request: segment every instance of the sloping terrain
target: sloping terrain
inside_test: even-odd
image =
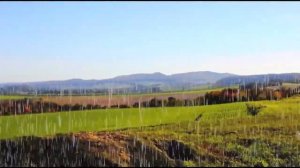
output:
[[[187,120],[153,126],[127,128],[123,128],[116,130],[96,132],[81,132],[66,134],[61,134],[45,137],[22,137],[11,139],[3,139],[0,143],[0,166],[251,166],[264,167],[264,166],[283,167],[290,166],[294,167],[300,166],[300,116],[299,109],[300,97],[297,96],[279,101],[262,101],[243,103],[237,103],[200,107],[196,115]]]

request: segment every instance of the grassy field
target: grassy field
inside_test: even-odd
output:
[[[300,97],[295,97],[277,101],[267,101],[251,102],[255,106],[265,105],[257,115],[253,116],[237,107],[243,105],[238,103],[227,106],[231,108],[221,108],[227,105],[212,106],[209,111],[202,113],[202,118],[198,121],[193,121],[181,122],[166,126],[161,126],[154,128],[147,128],[143,130],[135,130],[127,131],[131,134],[145,139],[150,142],[168,142],[175,140],[184,144],[195,154],[184,162],[185,166],[268,166],[300,166]]]
[[[78,111],[54,113],[34,114],[14,116],[0,116],[0,138],[9,138],[18,136],[33,135],[39,136],[52,135],[58,133],[63,133],[83,131],[96,131],[117,129],[135,127],[172,123],[184,121],[194,120],[199,114],[210,111],[219,112],[226,110],[245,111],[244,103],[236,103],[234,104],[229,104],[198,107],[179,107],[157,108],[145,108],[137,109],[139,108],[127,109],[104,109],[88,111]]]
[[[106,109],[100,110],[68,112],[13,116],[4,116],[0,117],[0,139],[10,139],[16,137],[30,135],[35,135],[40,137],[53,135],[59,133],[78,133],[86,142],[93,141],[96,149],[98,142],[109,144],[103,156],[109,159],[114,160],[121,165],[125,165],[130,164],[125,160],[119,160],[110,149],[112,147],[124,152],[124,148],[132,141],[119,141],[124,137],[133,137],[135,141],[143,142],[145,148],[150,149],[146,159],[150,160],[154,154],[150,152],[152,151],[160,153],[160,159],[169,161],[168,165],[201,166],[300,166],[300,96],[290,98],[277,101],[267,101],[247,102],[255,107],[262,107],[257,115],[251,115],[247,109],[246,102],[205,106],[191,107],[181,107],[129,109]],[[105,131],[104,134],[98,134],[94,131]],[[80,132],[88,132],[90,133],[80,135]],[[134,146],[132,150],[140,150]],[[130,151],[125,155],[131,156]],[[103,138],[110,139],[109,141],[104,140]],[[165,161],[156,163],[159,165]]]
[[[33,97],[34,96],[27,96],[23,95],[25,96],[17,95],[0,95],[0,100],[12,100],[21,99]]]
[[[8,138],[27,135],[38,135],[36,136],[52,135],[58,133],[63,133],[83,131],[97,131],[136,127],[163,124],[172,123],[176,123],[184,121],[194,121],[201,113],[202,115],[200,125],[202,127],[210,126],[218,130],[226,130],[243,129],[244,126],[250,127],[248,126],[258,125],[260,128],[265,127],[275,128],[282,127],[288,131],[294,126],[293,130],[298,129],[300,122],[300,96],[279,101],[268,101],[250,102],[255,105],[261,104],[267,107],[263,108],[259,115],[254,117],[247,114],[245,102],[205,106],[185,107],[144,108],[114,109],[103,109],[88,111],[80,111],[38,114],[34,114],[15,116],[0,116],[0,138]]]

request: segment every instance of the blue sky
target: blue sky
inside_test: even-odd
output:
[[[245,75],[249,74],[295,72],[300,72],[300,2],[295,2],[0,2],[0,82],[18,82],[68,79],[72,78],[93,79],[102,79],[124,74],[161,72],[167,74],[194,71],[206,71],[225,72]]]

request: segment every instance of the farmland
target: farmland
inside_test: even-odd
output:
[[[220,90],[225,89],[222,87],[216,87],[212,88],[201,88],[193,90],[179,91],[164,92],[152,93],[142,93],[136,94],[138,93],[118,94],[112,94],[111,96],[107,94],[103,94],[81,95],[49,95],[0,95],[0,101],[7,100],[15,100],[27,98],[40,98],[44,100],[42,101],[48,102],[52,102],[60,105],[69,104],[73,105],[77,104],[88,105],[86,104],[106,106],[121,104],[126,104],[130,105],[136,102],[141,101],[148,101],[153,98],[156,98],[165,100],[171,96],[177,99],[193,99],[199,96],[203,96],[206,93],[212,91]]]
[[[87,154],[91,157],[99,156],[98,160],[105,160],[106,165],[114,165],[125,166],[138,164],[143,165],[194,166],[300,166],[300,131],[300,96],[295,96],[290,98],[277,101],[267,101],[245,102],[193,107],[176,107],[120,109],[105,109],[89,111],[81,111],[37,114],[16,116],[4,116],[0,118],[1,130],[1,139],[15,139],[14,143],[20,144],[18,136],[35,136],[36,138],[26,138],[22,140],[29,144],[35,141],[43,144],[45,135],[53,144],[53,150],[61,148],[57,142],[62,141],[62,137],[71,145],[75,138],[79,146],[77,150]],[[249,113],[248,104],[254,107],[262,107],[257,114]],[[85,162],[86,165],[104,165],[91,161],[95,159]],[[70,159],[74,157],[84,157],[69,151]],[[99,143],[104,145],[100,151]],[[83,163],[74,162],[74,164],[83,165]],[[39,149],[45,147],[40,145]],[[152,158],[156,155],[156,159]]]
[[[165,100],[169,97],[171,96],[181,100],[186,99],[193,99],[197,97],[202,96],[206,93],[210,91],[213,91],[225,89],[223,87],[219,87],[217,88],[207,89],[203,89],[184,91],[163,92],[157,93],[153,93],[131,94],[116,94],[109,96],[108,94],[106,95],[92,95],[84,96],[86,95],[76,96],[70,96],[66,95],[62,96],[47,96],[45,95],[41,96],[45,102],[46,101],[56,103],[60,105],[69,104],[88,104],[105,106],[121,104],[125,104],[130,105],[136,102],[143,101],[148,101],[153,98],[155,98]]]
[[[237,110],[243,110],[244,108],[243,103],[239,103],[235,104],[231,104],[200,107],[201,106],[193,107],[175,107],[153,108],[149,108],[117,109],[103,109],[87,111],[78,111],[54,113],[32,114],[17,116],[4,116],[0,118],[0,138],[10,138],[18,136],[26,136],[33,135],[38,136],[53,135],[57,133],[65,133],[83,131],[96,131],[117,129],[135,127],[175,123],[181,121],[187,121],[192,120],[202,113],[209,111],[213,111],[217,110],[220,111],[228,109]]]
[[[14,100],[19,99],[30,98],[34,96],[27,96],[23,95],[25,96],[17,95],[0,95],[0,101],[3,100]]]

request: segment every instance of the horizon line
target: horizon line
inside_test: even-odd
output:
[[[245,76],[262,75],[272,75],[287,74],[291,74],[300,73],[300,72],[292,72],[274,73],[266,73],[260,74],[262,73],[256,74],[248,74],[244,75],[227,72],[220,72],[205,70],[201,71],[197,71],[181,72],[177,73],[167,74],[160,72],[144,73],[136,73],[120,75],[117,75],[113,77],[108,78],[96,79],[94,78],[90,79],[78,78],[74,77],[74,78],[63,79],[41,80],[35,81],[31,81],[21,82],[23,81],[17,82],[0,82],[0,84],[20,84],[32,83],[47,82],[57,82],[61,81],[78,80],[107,80],[112,79],[123,76],[137,75],[139,74],[148,75],[152,74],[159,73],[163,75],[170,76],[178,74],[190,73],[203,72],[207,72],[223,74],[229,74],[237,76]]]

